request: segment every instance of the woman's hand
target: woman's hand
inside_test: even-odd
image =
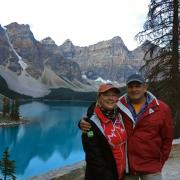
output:
[[[82,120],[81,118],[80,125],[80,127],[82,131],[82,133],[87,133],[87,132],[91,127],[91,125],[88,121],[87,123],[85,116]]]

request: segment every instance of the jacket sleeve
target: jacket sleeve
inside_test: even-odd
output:
[[[173,123],[171,111],[169,107],[165,104],[164,110],[164,114],[163,123],[161,130],[162,143],[161,152],[161,156],[162,164],[164,165],[165,162],[168,158],[171,150],[173,138]]]
[[[90,119],[93,114],[96,103],[97,102],[93,102],[88,108],[87,111],[86,116]],[[78,123],[79,130],[80,129],[81,129],[80,125],[81,119],[80,119]]]
[[[115,180],[113,173],[112,173],[108,167],[108,163],[103,156],[103,154],[100,146],[101,146],[99,142],[98,141],[97,134],[96,136],[95,132],[92,127],[90,131],[92,132],[93,130],[93,137],[88,137],[88,133],[85,134],[84,132],[82,135],[82,139],[83,147],[85,152],[86,158],[86,174],[87,172],[86,176],[91,176],[91,178],[96,179],[98,176],[98,180]],[[87,178],[88,180],[88,177]]]

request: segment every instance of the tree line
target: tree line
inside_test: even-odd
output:
[[[2,113],[3,117],[4,117],[8,116],[11,120],[15,120],[16,121],[20,120],[19,106],[19,102],[16,98],[16,100],[11,100],[7,97],[3,97],[2,102],[3,100],[2,104],[3,108],[2,106]]]

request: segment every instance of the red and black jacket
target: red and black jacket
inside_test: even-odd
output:
[[[83,148],[85,152],[86,156],[86,165],[85,180],[118,180],[118,174],[116,166],[116,163],[112,153],[111,148],[106,138],[102,132],[99,128],[90,118],[92,115],[94,111],[94,105],[92,105],[88,110],[87,114],[89,118],[87,120],[91,125],[92,126],[89,132],[93,132],[93,135],[92,133],[90,138],[87,133],[83,133],[82,136],[82,140]]]

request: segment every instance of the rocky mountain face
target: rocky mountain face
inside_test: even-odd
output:
[[[144,50],[141,46],[133,51],[129,51],[120,37],[115,37],[110,40],[100,42],[96,44],[84,47],[75,46],[69,39],[59,46],[49,37],[46,38],[41,41],[37,41],[30,29],[29,25],[15,23],[11,23],[5,27],[0,26],[0,76],[6,81],[9,88],[17,92],[34,97],[41,97],[47,95],[51,92],[51,89],[58,88],[67,88],[76,91],[96,91],[97,85],[94,80],[101,79],[113,81],[117,81],[119,83],[123,83],[126,77],[130,74],[138,71],[143,63]]]
[[[11,70],[17,73],[20,73],[21,71],[21,67],[19,63],[18,65],[18,59],[16,55],[14,53],[10,47],[8,42],[7,39],[5,31],[1,26],[0,24],[0,65],[5,66],[3,67],[7,67]]]
[[[6,32],[9,38],[9,40],[15,50],[20,57],[22,57],[23,62],[25,62],[28,66],[26,69],[27,72],[32,76],[36,78],[38,78],[41,74],[43,70],[44,53],[42,45],[37,41],[35,39],[32,32],[31,33],[29,25],[20,25],[16,23],[13,23],[5,27],[7,28]]]
[[[71,61],[67,63],[58,49],[58,46],[54,43],[49,41],[48,38],[45,39],[40,42],[35,39],[32,32],[31,31],[29,25],[20,25],[16,23],[9,24],[11,25],[6,26],[8,35],[11,43],[18,54],[20,56],[24,59],[23,60],[28,66],[26,70],[30,75],[36,78],[40,77],[42,75],[44,68],[45,65],[48,65],[53,71],[59,75],[63,75],[67,76],[68,73],[72,74],[72,77],[75,78],[80,79],[81,76],[80,71],[78,64]],[[72,72],[72,68],[74,69]]]
[[[81,72],[80,68],[78,64],[72,60],[68,61],[64,58],[63,54],[60,49],[50,37],[49,37],[47,38],[46,38],[41,41],[41,45],[43,46],[44,50],[44,54],[47,53],[46,57],[44,58],[45,60],[45,65],[51,67],[52,70],[59,76],[64,76],[68,78],[70,80],[76,79],[81,80]]]
[[[34,97],[40,97],[48,94],[51,88],[61,88],[59,87],[67,88],[78,91],[83,90],[85,89],[79,88],[79,84],[82,79],[80,67],[77,63],[71,60],[69,61],[65,60],[58,46],[49,38],[44,39],[40,42],[35,39],[33,34],[30,29],[29,25],[20,25],[17,23],[13,23],[3,27],[0,26],[0,75],[7,83],[9,88],[14,90],[19,93],[23,93],[25,95],[30,95]]]
[[[72,60],[78,63],[82,71],[82,73],[91,79],[96,79],[100,77],[107,80],[108,79],[113,81],[124,82],[126,78],[130,74],[138,72],[139,68],[142,66],[143,62],[142,60],[144,55],[144,51],[142,47],[138,47],[138,48],[132,51],[129,51],[120,37],[115,37],[110,40],[97,43],[97,44],[86,47],[82,47],[74,46],[72,42],[70,40],[66,40],[65,43],[60,46],[61,52],[63,53],[63,57],[68,60]]]

